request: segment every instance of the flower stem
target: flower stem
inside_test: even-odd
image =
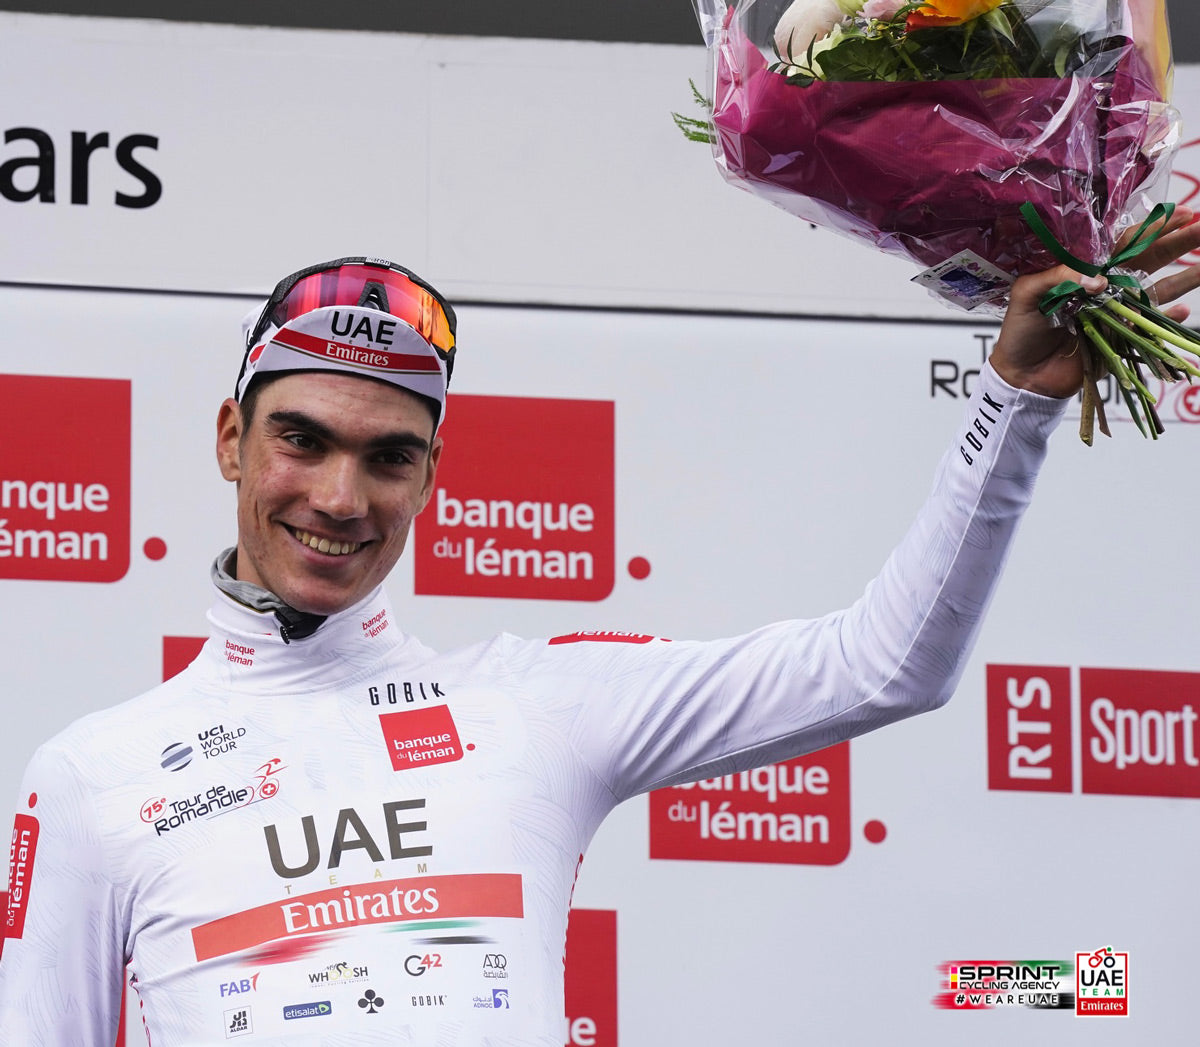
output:
[[[1116,298],[1110,298],[1103,307],[1116,313],[1156,337],[1194,354],[1200,352],[1200,341],[1193,336],[1190,340],[1172,330],[1153,321],[1143,312],[1132,308]],[[1194,376],[1200,377],[1200,370],[1183,361],[1186,370]]]

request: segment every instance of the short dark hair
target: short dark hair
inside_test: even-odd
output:
[[[276,380],[290,374],[300,373],[296,371],[273,371],[255,375],[244,392],[240,404],[244,429],[243,434],[250,427],[256,412],[258,398],[262,391]],[[379,382],[393,388],[398,388],[412,396],[422,403],[430,414],[435,433],[440,419],[441,405],[433,398],[399,386],[389,382]],[[381,381],[369,376],[362,376],[366,381]],[[305,373],[326,373],[319,371],[310,371]]]

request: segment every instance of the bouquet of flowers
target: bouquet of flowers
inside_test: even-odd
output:
[[[1164,185],[1179,138],[1178,116],[1168,103],[1171,67],[1164,0],[728,0],[694,0],[710,50],[711,121],[681,120],[684,131],[709,140],[724,178],[804,219],[931,268],[915,278],[956,305],[996,313],[1004,304],[1012,278],[1065,261],[1081,272],[1107,274],[1112,290],[1096,301],[1079,289],[1047,304],[1080,330],[1095,357],[1087,390],[1096,405],[1095,377],[1113,374],[1140,428],[1144,416],[1152,435],[1162,431],[1141,368],[1165,380],[1200,374],[1174,347],[1200,348],[1194,336],[1152,309],[1135,274],[1122,274],[1114,250],[1132,215],[1146,216]],[[1141,247],[1156,234],[1154,220],[1133,237]],[[1081,431],[1090,444],[1091,408]]]

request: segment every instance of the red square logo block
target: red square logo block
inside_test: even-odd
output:
[[[617,1047],[617,977],[616,912],[609,910],[571,909],[569,916],[566,943],[565,970],[565,1002],[567,1018],[567,1047]]]
[[[114,582],[126,575],[130,553],[130,421],[131,383],[127,380],[17,375],[0,375],[0,445],[3,449],[0,472],[0,578],[88,582]]]
[[[607,598],[614,584],[614,409],[613,402],[458,395],[451,399],[437,489],[415,526],[415,590],[418,594],[593,601]]]
[[[990,790],[1070,792],[1072,788],[1072,695],[1070,670],[1066,667],[1013,665],[988,665],[987,676],[988,784]]]
[[[428,708],[380,715],[380,723],[394,770],[399,771],[463,759],[463,750],[456,727],[448,707],[443,705]]]
[[[162,642],[162,681],[169,680],[188,666],[198,655],[205,642],[205,637],[164,636]]]
[[[650,858],[667,859],[830,865],[842,863],[850,851],[850,796],[849,741],[804,757],[700,782],[656,790],[650,794]]]
[[[1080,669],[1082,789],[1083,793],[1200,798],[1200,741],[1196,727],[1200,716],[1200,673],[1127,669]]]

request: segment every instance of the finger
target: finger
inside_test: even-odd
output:
[[[1165,223],[1159,223],[1158,228],[1161,236],[1174,231],[1194,221],[1196,216],[1188,207],[1175,207]],[[1130,244],[1140,227],[1140,223],[1132,225],[1124,231],[1118,239],[1116,246],[1117,251],[1122,250]]]
[[[1191,211],[1180,208],[1164,228],[1164,233],[1131,261],[1131,265],[1147,272],[1154,272],[1200,247],[1200,224]]]
[[[1158,280],[1154,285],[1154,299],[1159,303],[1170,302],[1200,287],[1200,266],[1190,265],[1178,272]]]

